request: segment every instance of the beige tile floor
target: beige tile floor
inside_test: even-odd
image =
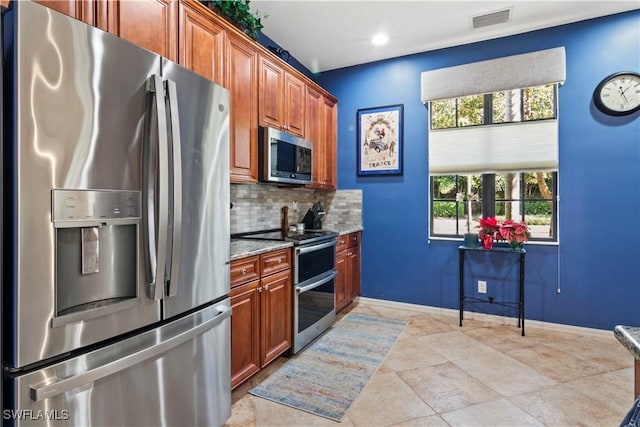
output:
[[[405,320],[409,323],[382,365],[340,423],[249,395],[248,391],[289,359],[282,357],[233,392],[232,416],[227,423],[227,427],[329,426],[618,426],[633,402],[633,356],[612,336],[589,335],[527,326],[527,336],[521,337],[516,326],[481,320],[467,320],[461,329],[455,317],[445,314],[428,314],[359,303],[348,308],[340,316],[352,311],[388,318]]]

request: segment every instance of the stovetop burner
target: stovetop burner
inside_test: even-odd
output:
[[[337,237],[339,233],[328,230],[305,230],[302,234],[292,230],[284,237],[280,229],[273,229],[271,230],[267,230],[236,234],[231,236],[232,238],[279,241],[288,241],[292,242],[296,245],[304,245],[333,239]]]

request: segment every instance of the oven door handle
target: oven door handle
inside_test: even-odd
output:
[[[336,277],[338,273],[334,269],[329,275],[317,282],[312,283],[308,285],[301,287],[296,287],[296,293],[301,294],[305,292],[309,291],[326,283],[330,281]]]
[[[296,253],[299,254],[303,254],[330,247],[331,246],[335,246],[336,244],[336,240],[334,239],[330,241],[329,242],[317,245],[308,245],[310,246],[300,247],[296,248]]]

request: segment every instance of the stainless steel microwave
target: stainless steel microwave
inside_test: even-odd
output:
[[[294,184],[311,184],[312,178],[313,146],[311,142],[282,131],[268,127],[259,127],[259,172],[260,180],[264,182],[270,182]]]

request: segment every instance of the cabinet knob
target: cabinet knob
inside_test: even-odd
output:
[[[242,275],[246,274],[247,271],[246,268],[243,268],[241,272],[241,274],[244,274]]]
[[[262,292],[263,291],[263,287],[259,287],[255,289],[259,292]]]
[[[263,288],[264,291],[265,289],[265,291],[269,289],[269,285],[265,285]]]
[[[282,258],[278,258],[277,261],[278,265],[279,264],[282,262]]]

